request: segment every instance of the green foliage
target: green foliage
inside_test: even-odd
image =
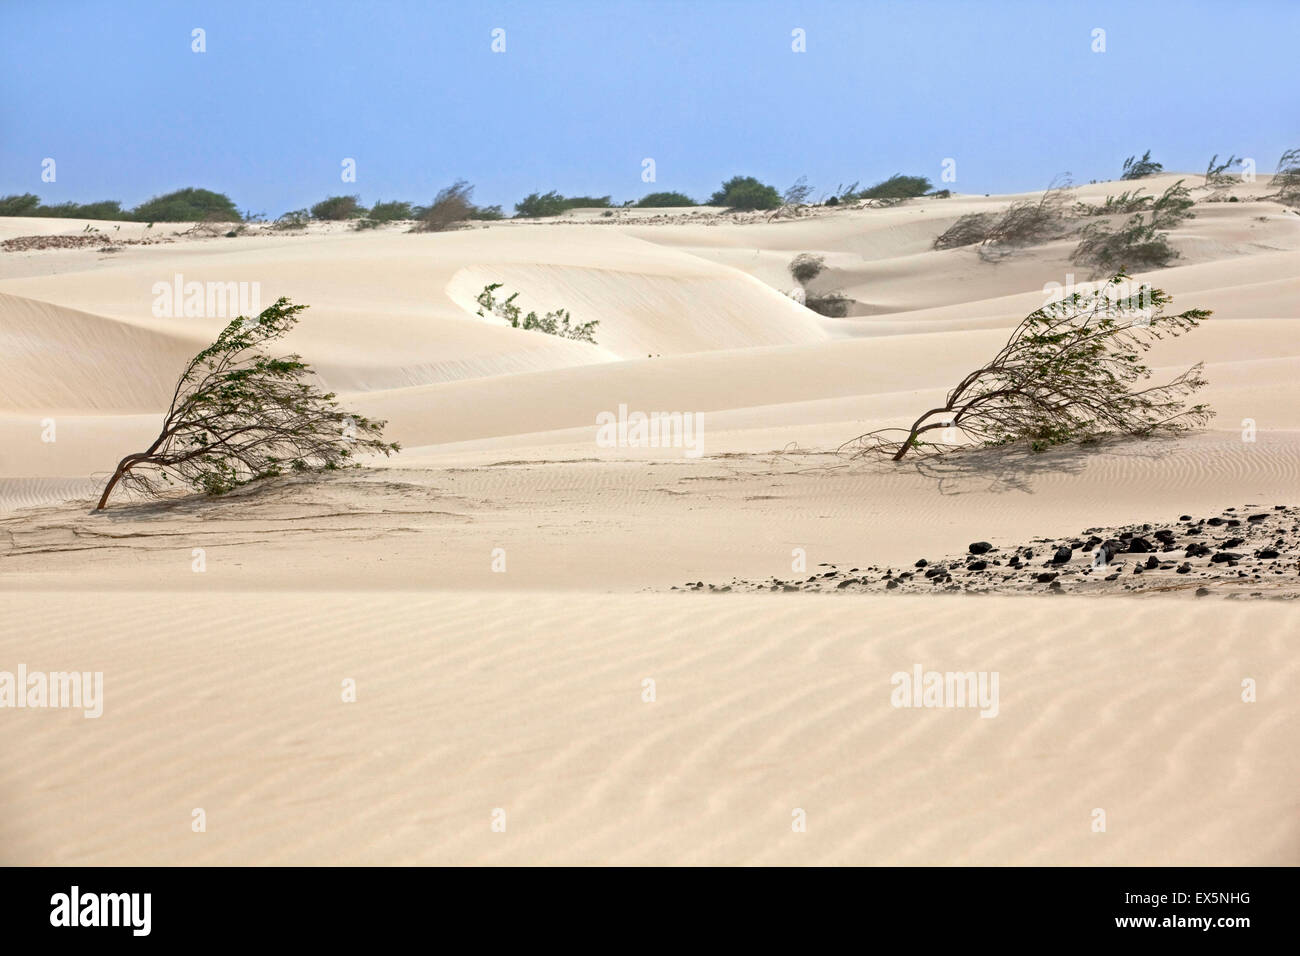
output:
[[[639,208],[666,208],[695,206],[696,204],[691,198],[682,193],[669,191],[650,193],[643,197],[634,204]]]
[[[742,211],[757,210],[769,210],[779,208],[783,202],[781,196],[774,187],[762,183],[753,177],[736,176],[722,184],[721,189],[713,194],[707,205],[723,206]]]
[[[471,220],[482,221],[497,221],[505,219],[501,205],[491,205],[493,206],[479,207],[475,205],[468,216]]]
[[[32,216],[41,215],[36,211],[41,205],[40,199],[36,194],[19,194],[0,197],[0,216],[7,217]]]
[[[1129,157],[1124,161],[1121,180],[1133,180],[1155,175],[1163,171],[1163,165],[1150,159],[1151,151],[1147,150],[1141,158],[1137,160],[1134,155]]]
[[[855,194],[853,198],[860,199],[899,200],[921,196],[933,189],[930,179],[922,176],[910,176],[899,173],[891,177]]]
[[[133,209],[129,217],[137,221],[154,222],[190,222],[213,221],[236,222],[243,221],[240,212],[228,196],[205,189],[190,187],[150,199]]]
[[[1277,191],[1273,197],[1283,204],[1294,206],[1300,206],[1300,149],[1290,149],[1282,154],[1271,184]]]
[[[503,286],[499,283],[486,285],[476,299],[480,307],[477,314],[482,317],[489,313],[506,320],[512,327],[527,330],[535,330],[565,338],[597,344],[593,332],[600,321],[572,324],[570,313],[563,308],[540,317],[535,311],[523,315],[520,307],[514,304],[517,292],[502,300],[498,300],[493,293]]]
[[[1154,342],[1192,330],[1211,313],[1197,308],[1166,317],[1169,295],[1146,284],[1135,290],[1123,272],[1115,274],[1095,292],[1081,291],[1040,308],[1025,318],[990,362],[966,375],[948,395],[944,406],[924,412],[908,429],[881,429],[852,440],[858,454],[880,453],[899,461],[912,449],[928,445],[938,454],[952,448],[955,442],[933,443],[920,441],[922,435],[938,429],[950,430],[970,442],[999,447],[1023,442],[1035,452],[1060,444],[1094,441],[1108,435],[1147,436],[1160,431],[1177,433],[1207,422],[1214,413],[1205,405],[1187,406],[1184,399],[1205,385],[1201,365],[1195,365],[1164,385],[1147,386],[1152,371],[1141,359]]]
[[[366,210],[360,203],[360,198],[357,194],[349,196],[332,196],[313,205],[310,211],[312,218],[317,220],[334,221],[339,221],[362,217],[366,214]]]
[[[291,331],[304,307],[282,298],[254,319],[241,316],[230,322],[212,344],[193,357],[178,381],[159,436],[147,451],[124,456],[107,484],[96,509],[103,509],[118,482],[148,496],[157,496],[178,483],[210,495],[220,495],[254,481],[286,474],[338,469],[355,465],[354,459],[361,453],[392,454],[400,446],[382,440],[383,423],[341,409],[334,393],[320,392],[312,382],[313,370],[295,354],[274,358],[261,349]]]
[[[1205,178],[1205,186],[1222,186],[1231,185],[1236,181],[1236,177],[1226,171],[1232,167],[1242,164],[1242,160],[1231,154],[1226,161],[1220,164],[1216,153],[1208,163]]]
[[[611,197],[566,197],[553,190],[544,194],[532,193],[515,204],[515,218],[541,218],[558,215],[573,208],[608,208],[611,204]]]
[[[296,231],[306,229],[311,219],[308,209],[300,209],[288,212],[278,217],[272,227],[276,231]]]
[[[411,204],[403,201],[376,202],[369,211],[368,218],[377,223],[383,223],[404,220],[409,220],[413,218]]]
[[[980,243],[982,256],[988,257],[1000,255],[1009,249],[1047,242],[1067,235],[1070,229],[1065,216],[1067,203],[1072,195],[1072,187],[1068,178],[1058,176],[1038,200],[1027,199],[1014,202],[1000,215],[992,213],[973,213],[961,217],[933,242],[934,249],[945,249]]]

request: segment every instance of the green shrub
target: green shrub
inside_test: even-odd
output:
[[[319,220],[332,221],[339,221],[362,217],[367,212],[360,202],[360,197],[356,195],[350,196],[337,196],[329,197],[313,205],[310,211],[312,218]]]
[[[470,213],[469,217],[471,220],[486,221],[496,221],[505,219],[501,205],[493,205],[484,207],[474,207]]]
[[[16,194],[0,198],[0,217],[37,216],[41,214],[37,210],[41,204],[38,196],[34,194]]]
[[[1106,223],[1094,223],[1084,228],[1082,240],[1071,256],[1076,263],[1094,266],[1097,273],[1164,267],[1179,254],[1169,245],[1167,234],[1158,230],[1154,212],[1149,218],[1138,212],[1116,230]]]
[[[723,206],[742,211],[775,209],[781,206],[782,202],[781,196],[774,187],[762,183],[753,177],[736,176],[722,184],[722,188],[713,194],[708,203],[712,206]]]
[[[1271,184],[1278,190],[1273,197],[1283,204],[1294,206],[1300,205],[1300,149],[1290,149],[1282,154]]]
[[[864,199],[899,200],[923,195],[933,188],[929,179],[922,176],[908,176],[900,173],[894,175],[883,181],[856,194],[853,198]]]
[[[413,218],[411,204],[403,201],[391,201],[389,202],[377,202],[369,211],[368,218],[377,223],[383,223],[402,220],[409,220]]]
[[[1151,151],[1147,150],[1141,158],[1136,160],[1134,156],[1128,157],[1123,165],[1121,180],[1133,180],[1143,178],[1157,174],[1163,171],[1163,164],[1150,160]]]
[[[240,212],[228,196],[205,189],[190,187],[155,197],[139,205],[129,215],[137,221],[156,222],[188,222],[217,221],[236,222],[243,221]]]
[[[271,228],[276,231],[294,231],[306,229],[311,217],[309,212],[306,208],[287,212],[278,218]]]
[[[498,301],[494,295],[495,291],[503,286],[500,282],[486,285],[476,299],[480,307],[477,313],[480,317],[486,315],[484,310],[508,321],[512,327],[539,331],[556,336],[596,344],[593,331],[600,322],[596,321],[572,325],[570,312],[563,309],[547,313],[540,318],[535,311],[522,315],[522,310],[513,303],[519,293],[513,293],[506,299]]]
[[[533,193],[515,204],[516,218],[540,218],[558,215],[573,208],[608,208],[611,204],[611,197],[566,197],[553,190],[544,194]]]
[[[695,206],[696,204],[691,198],[679,192],[659,192],[648,194],[634,204],[639,208],[666,208]]]

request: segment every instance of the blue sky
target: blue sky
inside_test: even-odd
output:
[[[475,201],[506,206],[533,190],[632,199],[656,190],[678,190],[703,200],[732,174],[751,174],[783,188],[803,174],[820,192],[857,179],[867,185],[900,170],[938,180],[944,158],[956,159],[958,192],[997,193],[1039,188],[1066,170],[1079,182],[1117,177],[1123,158],[1148,149],[1169,169],[1201,171],[1212,153],[1250,156],[1268,173],[1285,147],[1300,146],[1300,2],[1167,3],[971,2],[671,2],[540,0],[532,2],[111,2],[0,0],[0,194],[34,192],[47,202],[118,199],[128,206],[184,185],[227,192],[241,208],[273,216],[337,193],[423,202],[458,177],[476,184]],[[356,183],[340,180],[343,159],[356,159]],[[206,53],[191,52],[192,29],[206,31]],[[57,181],[41,182],[41,162],[56,159]],[[642,182],[642,160],[655,159],[656,183]],[[1106,30],[1106,52],[1091,51],[1093,29]],[[505,29],[505,53],[491,52],[493,29]],[[807,52],[793,53],[791,32],[805,30]]]

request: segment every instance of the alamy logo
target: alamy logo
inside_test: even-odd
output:
[[[0,708],[48,708],[83,709],[85,719],[99,718],[103,711],[103,672],[28,672],[25,664],[20,664],[17,673],[0,670]]]
[[[149,936],[151,929],[151,893],[82,893],[77,885],[73,885],[69,893],[56,893],[51,898],[50,925],[57,927],[131,927],[134,936]]]
[[[619,404],[617,414],[607,411],[601,412],[596,416],[597,434],[597,446],[604,448],[681,448],[685,457],[698,458],[702,453],[703,415],[698,412],[629,412],[627,404]]]
[[[922,665],[916,664],[911,672],[896,672],[891,677],[891,704],[896,708],[979,708],[981,718],[997,717],[998,711],[999,672],[951,672],[923,671]]]
[[[240,315],[253,316],[261,312],[260,282],[211,282],[185,281],[182,274],[177,273],[171,282],[159,281],[152,286],[151,292],[153,296],[152,313],[157,318],[233,318]]]

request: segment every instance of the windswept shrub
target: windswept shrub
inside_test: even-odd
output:
[[[416,223],[412,231],[423,232],[432,232],[448,230],[467,220],[474,209],[470,200],[474,187],[465,180],[457,180],[450,186],[444,188],[438,192],[430,206],[414,211]]]
[[[210,495],[220,495],[254,481],[286,474],[331,471],[352,466],[360,453],[393,454],[400,446],[382,439],[383,421],[371,420],[338,406],[335,394],[317,389],[313,370],[295,354],[273,357],[262,349],[291,331],[303,307],[283,298],[256,317],[238,316],[225,327],[214,343],[201,351],[189,362],[177,383],[159,435],[147,450],[122,457],[102,493],[95,510],[103,510],[118,483],[147,496],[158,497],[178,483]]]
[[[1208,163],[1205,175],[1205,186],[1219,186],[1230,185],[1238,180],[1235,176],[1227,172],[1231,167],[1241,165],[1243,161],[1230,154],[1227,160],[1222,163],[1217,163],[1219,155],[1215,154]]]
[[[1082,239],[1071,256],[1077,264],[1093,266],[1096,274],[1128,269],[1163,268],[1180,254],[1169,244],[1167,234],[1159,230],[1155,222],[1155,215],[1138,213],[1129,218],[1121,227],[1115,228],[1104,222],[1089,224],[1082,232]]]
[[[1144,190],[1140,188],[1135,190],[1127,190],[1117,196],[1107,196],[1103,204],[1096,205],[1085,202],[1078,202],[1075,207],[1075,214],[1082,217],[1090,217],[1133,213],[1148,210],[1156,198],[1150,195],[1143,195]]]
[[[1108,435],[1143,437],[1159,432],[1179,433],[1209,421],[1214,411],[1202,404],[1188,406],[1184,400],[1206,384],[1199,363],[1162,385],[1148,385],[1152,370],[1141,359],[1154,341],[1187,333],[1211,314],[1198,308],[1167,316],[1163,312],[1171,300],[1163,290],[1142,286],[1134,292],[1125,273],[1116,274],[1096,292],[1081,291],[1032,312],[1017,327],[1001,350],[985,365],[969,373],[949,392],[944,406],[927,410],[907,428],[888,428],[867,433],[845,444],[858,455],[883,455],[897,462],[912,450],[929,446],[928,454],[943,454],[961,446],[955,439],[996,447],[1025,442],[1035,453],[1056,445],[1094,441]],[[946,436],[941,443],[921,440],[937,430]]]
[[[648,194],[634,204],[639,208],[666,208],[695,206],[697,204],[690,198],[681,192],[659,192]]]
[[[991,232],[998,218],[996,214],[987,212],[965,214],[960,217],[933,241],[933,248],[938,249],[957,248],[984,242]]]
[[[351,196],[333,196],[314,204],[310,211],[312,218],[325,221],[342,221],[362,217],[368,212],[360,203],[360,197],[356,195]]]
[[[1183,186],[1184,181],[1180,179],[1169,187],[1152,204],[1153,225],[1158,229],[1173,228],[1185,219],[1194,217],[1191,211],[1194,204],[1189,189]]]
[[[575,208],[608,208],[611,204],[611,197],[566,197],[553,190],[543,194],[533,193],[516,203],[515,208],[517,218],[541,218],[558,215]]]
[[[277,218],[272,226],[273,231],[296,231],[306,229],[311,219],[310,212],[306,208],[287,212]]]
[[[577,324],[573,324],[568,310],[560,309],[540,317],[534,310],[524,315],[520,307],[514,304],[517,291],[502,301],[495,297],[495,291],[503,286],[500,282],[486,285],[476,299],[480,307],[477,313],[481,318],[489,313],[505,320],[513,327],[528,330],[534,330],[564,338],[596,344],[594,333],[598,320]]]
[[[743,211],[778,209],[782,203],[781,196],[774,187],[762,183],[753,177],[736,176],[722,184],[721,188],[711,196],[708,206],[721,206]]]
[[[921,176],[911,176],[898,173],[856,194],[853,198],[871,200],[901,200],[920,196],[932,190],[932,184],[928,178]]]
[[[782,196],[782,204],[786,206],[794,206],[807,204],[814,188],[807,184],[806,176],[800,176],[785,192]]]
[[[1163,165],[1150,159],[1151,151],[1147,150],[1139,160],[1132,156],[1126,159],[1123,165],[1121,180],[1134,180],[1155,175],[1163,171]]]
[[[823,270],[825,266],[824,257],[814,255],[810,253],[801,253],[792,260],[788,267],[792,277],[802,285],[806,285],[810,281],[816,278]]]
[[[1290,149],[1283,153],[1280,159],[1271,184],[1277,191],[1272,197],[1284,204],[1294,206],[1300,206],[1300,149]]]
[[[135,207],[130,214],[134,220],[149,222],[191,222],[216,221],[208,217],[215,217],[227,222],[239,222],[243,220],[238,209],[228,196],[205,189],[190,187],[153,198]]]

